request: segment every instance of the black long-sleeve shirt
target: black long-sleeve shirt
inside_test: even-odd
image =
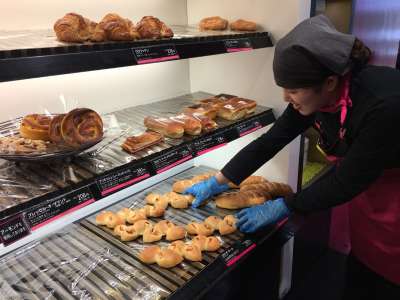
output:
[[[333,154],[343,158],[334,172],[307,188],[285,199],[288,206],[295,211],[305,213],[335,206],[347,202],[363,191],[381,175],[385,169],[400,168],[400,71],[386,67],[369,66],[352,76],[350,94],[353,104],[349,112],[344,141],[345,147],[341,146],[333,150]],[[340,126],[339,113],[328,113],[318,112],[309,116],[302,116],[290,104],[269,131],[242,149],[221,171],[231,181],[238,184],[278,153],[282,148],[312,125],[317,120],[320,124],[326,139],[332,143],[337,140]]]

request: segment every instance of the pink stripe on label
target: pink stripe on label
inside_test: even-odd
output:
[[[227,51],[228,53],[239,52],[246,51],[250,51],[254,49],[252,48],[228,48]]]
[[[240,137],[244,136],[253,132],[261,128],[262,128],[261,124],[260,126],[258,126],[254,128],[240,134]]]
[[[203,150],[199,152],[198,153],[199,156],[207,153],[214,150],[222,147],[226,145],[227,145],[227,143],[223,143],[223,144],[218,145],[205,150]]]
[[[104,196],[110,193],[125,187],[137,182],[143,179],[150,177],[150,175],[149,174],[145,174],[145,175],[138,177],[126,182],[113,187],[109,189],[105,190],[100,194],[103,196]]]
[[[138,64],[142,64],[153,63],[167,61],[171,60],[180,59],[180,56],[178,55],[172,55],[174,56],[170,56],[158,58],[146,59],[138,60]]]
[[[236,263],[238,260],[246,254],[248,253],[256,247],[256,244],[253,244],[250,246],[241,253],[235,257],[228,261],[227,266],[229,267]]]
[[[192,158],[192,155],[190,155],[186,157],[166,167],[157,171],[157,174],[159,174],[172,168]]]
[[[33,231],[44,226],[45,225],[54,221],[68,214],[78,210],[96,201],[93,199],[91,199],[78,205],[58,215],[53,217],[48,220],[44,221],[44,222],[37,225],[31,228],[32,232]]]

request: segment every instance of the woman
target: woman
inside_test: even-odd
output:
[[[345,299],[400,299],[400,136],[399,131],[400,109],[400,71],[387,67],[365,66],[372,52],[353,36],[338,32],[325,16],[320,15],[302,22],[276,44],[273,68],[276,83],[283,88],[284,99],[289,105],[270,130],[244,148],[214,177],[187,190],[196,197],[193,206],[197,207],[204,201],[216,194],[227,190],[229,181],[238,184],[264,164],[286,145],[312,125],[320,134],[319,147],[329,159],[336,162],[336,171],[306,189],[287,198],[280,198],[241,211],[237,214],[239,229],[244,232],[253,232],[287,217],[292,213],[306,214],[350,202],[350,223],[352,251],[348,261],[348,277]]]

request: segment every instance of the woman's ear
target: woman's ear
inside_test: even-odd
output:
[[[339,85],[339,76],[335,75],[332,75],[327,77],[324,84],[326,89],[326,91],[331,92],[335,91]]]

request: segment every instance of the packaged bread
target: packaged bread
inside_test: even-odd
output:
[[[183,111],[184,114],[195,115],[193,114],[201,115],[205,116],[213,120],[215,119],[217,115],[217,111],[212,105],[208,104],[195,104],[184,108]]]
[[[125,151],[131,154],[135,153],[151,146],[159,143],[163,141],[163,137],[160,133],[156,132],[146,132],[142,134],[137,136],[128,137],[121,146]]]
[[[184,113],[191,116],[196,119],[201,123],[202,131],[203,132],[209,132],[214,130],[218,128],[218,124],[212,119],[206,115],[200,114],[202,113],[193,112],[191,113]]]
[[[239,105],[243,105],[246,109],[246,113],[249,114],[250,114],[254,113],[257,105],[256,101],[248,99],[238,97],[234,97],[226,101],[227,104]]]
[[[217,97],[213,96],[215,97],[211,97],[195,101],[198,102],[196,103],[210,105],[215,109],[217,110],[222,107],[227,99],[223,97]]]
[[[216,197],[215,202],[217,207],[228,209],[239,209],[253,206],[261,204],[270,199],[267,199],[264,192],[251,190],[250,191],[234,192],[224,193]]]
[[[218,16],[212,16],[214,17],[209,17],[205,18],[200,21],[199,26],[200,30],[226,30],[228,26],[228,21]]]
[[[256,31],[257,29],[257,24],[254,22],[241,19],[238,19],[230,24],[230,29],[234,31]]]
[[[200,135],[202,131],[202,126],[201,122],[197,119],[189,115],[185,114],[181,114],[171,117],[172,120],[182,124],[184,128],[184,132],[189,135],[196,136],[196,135]]]
[[[183,136],[184,132],[184,126],[180,123],[170,119],[171,118],[153,117],[149,116],[144,119],[144,124],[147,128],[151,130],[159,133],[165,136],[172,138],[180,138]]]

